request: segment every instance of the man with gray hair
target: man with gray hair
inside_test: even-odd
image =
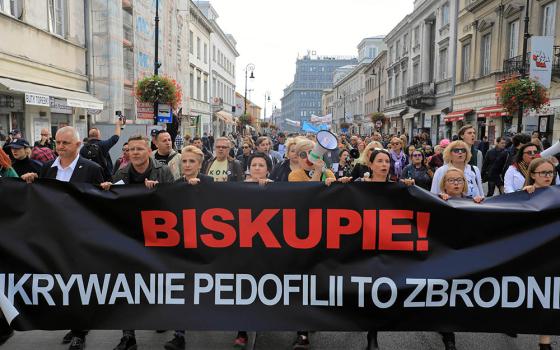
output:
[[[103,176],[101,167],[97,164],[80,156],[79,152],[81,144],[78,132],[73,127],[67,126],[58,130],[55,137],[56,150],[59,156],[56,159],[43,165],[40,172],[39,177],[42,178],[54,179],[65,182],[99,184],[103,183]],[[85,346],[85,338],[87,334],[87,330],[72,330],[64,336],[63,343],[70,343],[69,350],[82,350]],[[27,182],[31,183],[38,177],[36,173],[27,173],[20,177]]]

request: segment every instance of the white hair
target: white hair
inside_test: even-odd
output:
[[[78,131],[74,128],[70,126],[66,126],[57,130],[56,135],[63,133],[72,133],[72,135],[75,139],[77,141],[81,141],[79,135]],[[56,136],[55,137],[56,139]]]

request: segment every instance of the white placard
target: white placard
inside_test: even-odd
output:
[[[49,96],[34,94],[26,93],[25,96],[25,104],[28,105],[45,106],[50,107],[50,98]]]
[[[550,36],[533,36],[531,39],[531,43],[532,51],[530,57],[530,77],[538,81],[546,88],[550,88],[552,70],[554,37]]]

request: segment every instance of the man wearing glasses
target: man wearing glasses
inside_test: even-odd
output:
[[[215,139],[215,157],[209,161],[205,172],[206,175],[213,177],[215,182],[236,182],[243,181],[243,171],[240,163],[236,160],[230,157],[229,156],[231,145],[231,141],[225,137],[219,137]]]

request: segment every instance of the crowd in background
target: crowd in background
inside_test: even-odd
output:
[[[232,134],[215,138],[207,135],[172,138],[166,130],[153,131],[150,138],[140,135],[131,136],[122,148],[120,156],[113,162],[108,152],[119,141],[121,125],[116,123],[114,135],[104,140],[98,128],[90,129],[86,140],[81,140],[75,129],[68,127],[60,128],[53,139],[46,128],[41,131],[41,138],[32,145],[17,130],[13,130],[0,152],[0,177],[18,177],[31,184],[38,178],[49,178],[70,182],[89,182],[107,190],[116,184],[144,184],[148,189],[164,183],[186,183],[190,185],[202,185],[214,182],[255,182],[263,186],[272,182],[322,182],[329,186],[336,182],[385,182],[420,187],[446,201],[464,199],[483,204],[486,197],[518,191],[532,193],[538,189],[560,183],[558,176],[558,154],[540,157],[540,153],[551,145],[542,142],[538,135],[517,134],[510,138],[498,137],[492,146],[485,138],[478,141],[475,128],[470,125],[463,126],[452,139],[444,139],[434,146],[426,133],[411,138],[407,135],[382,135],[378,131],[366,136],[337,134],[337,148],[314,160],[310,154],[318,144],[314,134],[287,134],[273,130],[268,134]],[[63,339],[74,350],[84,349],[87,330],[71,330]],[[135,349],[137,345],[134,330],[125,330],[116,350]],[[176,330],[173,339],[164,345],[166,349],[186,349],[185,330]],[[308,331],[299,331],[293,349],[307,349],[310,345]],[[246,347],[248,338],[246,331],[239,331],[234,343],[235,348],[242,349]],[[445,350],[456,349],[454,333],[442,333]],[[371,330],[368,334],[368,349],[377,348],[377,333]],[[540,336],[540,349],[551,349],[550,337]],[[0,341],[9,338],[13,331],[4,324]]]

